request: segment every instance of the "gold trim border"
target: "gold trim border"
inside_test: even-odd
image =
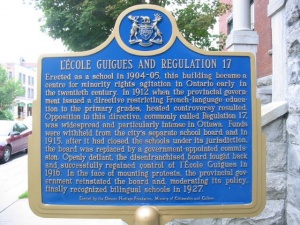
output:
[[[137,55],[147,56],[160,54],[170,48],[177,37],[187,48],[195,52],[205,55],[226,56],[247,56],[251,58],[252,106],[252,120],[253,130],[252,135],[253,145],[252,154],[253,186],[252,190],[253,194],[253,203],[244,205],[192,206],[161,206],[153,207],[159,214],[159,220],[160,224],[164,224],[173,219],[192,218],[221,218],[230,217],[234,218],[245,217],[252,217],[261,213],[265,206],[266,198],[266,138],[261,129],[261,106],[260,102],[256,97],[256,79],[255,58],[251,53],[231,52],[209,52],[196,48],[186,41],[179,31],[175,20],[168,11],[161,7],[147,4],[130,7],[124,11],[118,18],[113,32],[103,44],[91,50],[82,52],[73,53],[51,54],[46,54],[41,56],[38,61],[37,94],[37,99],[33,104],[33,133],[29,138],[28,171],[29,204],[32,211],[39,216],[49,218],[77,218],[112,219],[121,219],[129,224],[134,224],[134,215],[139,206],[92,206],[48,205],[42,203],[41,182],[41,125],[39,119],[41,116],[41,67],[43,58],[56,57],[64,57],[87,56],[93,54],[102,50],[115,38],[120,46],[126,51],[132,54]],[[119,26],[124,16],[130,12],[138,9],[152,9],[160,11],[167,15],[171,21],[173,34],[169,42],[162,48],[158,50],[145,52],[132,50],[123,43],[118,34]]]

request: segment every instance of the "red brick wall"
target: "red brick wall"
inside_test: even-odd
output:
[[[273,74],[272,73],[272,55],[268,54],[269,51],[272,50],[272,39],[271,20],[267,15],[267,8],[269,0],[254,0],[254,12],[255,14],[254,19],[255,23],[254,26],[254,30],[258,32],[259,38],[259,43],[257,53],[257,78],[262,77]]]
[[[228,35],[227,24],[227,20],[232,13],[231,11],[227,11],[227,13],[220,17],[219,20],[219,25],[220,33],[222,33]],[[229,4],[232,4],[232,0],[221,0],[221,2]]]
[[[259,42],[257,52],[257,78],[263,77],[272,74],[272,55],[267,54],[272,48],[271,20],[267,15],[267,8],[269,0],[254,0],[254,30],[258,32],[259,38]],[[219,28],[221,33],[228,34],[227,25],[227,21],[232,12],[228,12],[219,18]],[[226,3],[232,4],[232,0],[221,0],[221,2]]]

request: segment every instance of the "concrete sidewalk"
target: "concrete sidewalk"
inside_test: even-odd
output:
[[[28,203],[28,199],[20,199],[15,202],[6,209],[0,213],[0,224],[3,225],[124,225],[123,221],[119,220],[105,219],[72,219],[42,218],[35,215],[31,210]]]
[[[19,196],[28,190],[28,156],[23,153],[18,154],[9,162],[0,166],[0,178],[1,182],[0,189],[0,225],[122,225],[127,224],[120,220],[104,219],[72,219],[42,218],[35,215],[31,210],[29,206],[28,199],[19,199]]]

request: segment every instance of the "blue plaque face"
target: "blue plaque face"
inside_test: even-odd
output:
[[[156,8],[137,7],[122,14],[118,20],[112,36],[100,47],[88,52],[41,57],[40,78],[40,117],[36,120],[40,124],[40,139],[41,203],[45,205],[92,206],[156,206],[160,207],[179,206],[206,206],[227,207],[252,205],[257,199],[257,184],[255,180],[259,169],[252,166],[260,166],[257,152],[260,141],[253,121],[257,121],[257,110],[253,79],[253,56],[246,54],[205,52],[189,45],[178,32],[174,22],[167,13]]]

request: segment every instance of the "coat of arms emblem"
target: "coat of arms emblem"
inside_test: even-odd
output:
[[[159,14],[154,14],[154,18],[151,23],[151,20],[149,16],[135,16],[129,15],[128,17],[132,22],[132,27],[130,31],[130,37],[129,42],[130,44],[134,44],[139,43],[140,46],[146,47],[150,46],[154,43],[158,44],[162,44],[163,40],[162,35],[162,33],[158,27],[158,23],[162,20],[162,16]]]

